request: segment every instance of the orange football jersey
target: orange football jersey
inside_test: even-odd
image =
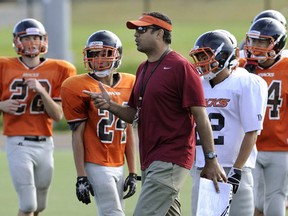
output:
[[[20,104],[16,114],[3,113],[3,134],[9,136],[22,136],[29,135],[40,136],[38,135],[47,136],[52,136],[52,126],[53,121],[45,111],[40,95],[38,95],[30,89],[23,83],[23,79],[36,78],[46,89],[54,101],[61,101],[60,94],[61,85],[64,80],[70,76],[76,75],[76,70],[74,66],[66,61],[53,59],[46,59],[36,67],[29,69],[18,57],[10,58],[0,58],[0,100],[3,101],[9,99],[16,99]]]
[[[84,135],[85,161],[106,166],[120,166],[124,164],[125,145],[127,140],[126,128],[127,124],[123,121],[108,111],[97,109],[94,105],[89,95],[82,92],[84,89],[93,92],[101,92],[98,86],[98,81],[93,78],[88,74],[82,74],[67,79],[63,84],[61,92],[63,109],[65,117],[68,123],[86,121],[86,125]],[[106,85],[103,85],[108,92],[112,100],[122,105],[127,103],[135,81],[135,76],[127,73],[118,73],[113,76],[119,76],[119,80],[111,87]]]
[[[281,57],[283,58],[270,67],[265,69],[258,66],[256,70],[256,74],[260,76],[267,82],[268,86],[268,98],[266,112],[263,127],[263,129],[257,139],[257,149],[260,151],[288,151],[288,90],[288,57]],[[246,61],[245,59],[240,59],[240,66],[245,67]],[[257,100],[257,98],[254,99]],[[249,104],[246,105],[249,106]]]

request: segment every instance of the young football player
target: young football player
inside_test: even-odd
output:
[[[264,128],[257,140],[257,148],[258,152],[256,166],[253,174],[255,185],[254,189],[255,197],[255,216],[266,215],[270,215],[285,216],[285,202],[287,193],[288,179],[288,150],[287,139],[288,123],[287,125],[288,117],[287,97],[288,95],[288,58],[281,55],[286,45],[287,35],[285,26],[277,20],[270,18],[262,18],[251,24],[246,36],[246,41],[244,48],[246,58],[240,59],[240,66],[245,67],[248,62],[256,61],[255,73],[264,79],[269,86],[266,113],[264,120]]]
[[[207,32],[199,36],[194,45],[190,53],[193,63],[202,78],[202,82],[204,89],[204,94],[206,101],[206,108],[212,127],[216,153],[219,162],[226,172],[228,181],[233,187],[233,196],[230,211],[230,215],[237,216],[250,216],[254,213],[252,170],[255,166],[256,154],[256,139],[263,127],[263,120],[265,112],[267,97],[267,84],[263,79],[256,75],[250,73],[243,68],[238,67],[238,52],[237,44],[231,35],[219,30]],[[196,216],[197,208],[200,174],[206,159],[201,147],[201,141],[197,140],[195,165],[191,171],[192,179],[192,215]]]
[[[77,198],[82,202],[86,204],[90,203],[90,193],[94,198],[98,208],[98,215],[125,216],[123,199],[130,197],[135,193],[137,173],[136,166],[136,148],[131,126],[120,119],[108,111],[97,109],[94,105],[89,95],[89,91],[100,91],[98,86],[100,81],[103,84],[113,99],[122,105],[127,104],[130,95],[135,81],[135,76],[127,73],[120,73],[115,70],[121,65],[122,55],[122,44],[118,36],[107,30],[99,30],[90,35],[83,52],[85,68],[90,72],[69,78],[62,84],[61,95],[63,99],[63,108],[65,116],[72,132],[72,143],[74,156],[74,160],[77,173],[76,190]],[[124,166],[125,156],[128,164],[129,175],[124,182]],[[123,191],[128,190],[123,198]]]
[[[52,131],[53,121],[58,121],[63,117],[63,113],[61,105],[60,88],[63,81],[67,78],[76,74],[76,70],[74,66],[66,61],[46,58],[41,56],[47,52],[48,46],[48,37],[44,27],[39,21],[30,18],[19,21],[15,26],[13,32],[13,45],[19,57],[0,58],[0,110],[3,114],[3,134],[7,136],[6,143],[6,148],[9,167],[13,184],[18,196],[19,206],[18,216],[38,216],[40,212],[46,208],[47,204],[48,193],[52,178],[54,166],[53,155],[54,143],[53,145]]]

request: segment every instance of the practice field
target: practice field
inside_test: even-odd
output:
[[[97,215],[97,211],[94,200],[88,205],[83,204],[78,201],[75,192],[76,175],[70,141],[71,140],[70,133],[58,133],[55,137],[55,152],[54,156],[55,162],[55,171],[52,184],[50,191],[48,208],[40,215],[43,216],[87,216]],[[9,216],[16,215],[17,209],[17,197],[11,182],[6,156],[3,145],[3,139],[0,139],[0,193],[0,200],[1,204],[0,211],[0,216]],[[181,197],[183,216],[190,215],[190,206],[191,184],[191,177],[188,175]],[[126,201],[126,216],[132,216],[141,187],[141,183],[138,181],[137,189],[137,193]]]
[[[55,172],[49,196],[49,201],[48,208],[40,216],[88,216],[97,215],[97,210],[93,199],[91,204],[87,205],[81,203],[77,200],[75,192],[75,181],[76,177],[72,153],[71,150],[61,148],[61,150],[55,150]],[[9,216],[16,215],[17,209],[17,198],[11,182],[5,153],[0,150],[0,191],[0,200],[1,204],[0,211],[0,216]],[[191,200],[191,177],[188,176],[181,193],[182,215],[185,216],[190,216],[191,214],[190,204]],[[137,188],[137,193],[126,201],[126,216],[132,216],[141,186],[139,181]],[[285,216],[288,216],[287,212]]]
[[[190,60],[189,53],[197,37],[201,34],[207,31],[217,29],[224,29],[229,31],[235,35],[239,43],[242,42],[254,16],[262,10],[266,9],[264,4],[270,2],[270,7],[280,11],[288,18],[288,7],[287,0],[206,0],[147,0],[150,4],[150,11],[157,11],[165,13],[171,18],[173,23],[172,42],[171,47]],[[89,35],[94,32],[101,29],[111,30],[119,36],[123,45],[123,59],[120,71],[135,73],[137,67],[141,61],[146,59],[146,56],[137,52],[133,35],[134,31],[127,29],[125,25],[126,20],[137,19],[144,10],[144,0],[71,0],[71,50],[73,58],[73,63],[77,68],[79,73],[85,73],[83,66],[83,57],[82,52],[86,41]],[[67,132],[59,132],[62,141],[55,141],[56,148],[55,151],[55,172],[50,192],[48,208],[41,216],[88,216],[97,215],[96,208],[94,203],[86,206],[78,201],[75,194],[75,184],[76,176],[72,154],[70,138]],[[0,136],[0,216],[9,216],[16,215],[17,211],[17,199],[16,194],[12,186],[7,163],[6,156],[3,150],[3,141]],[[15,52],[12,47],[12,36],[13,24],[0,26],[0,56],[16,56]],[[191,177],[188,176],[181,194],[182,216],[190,216]],[[141,186],[139,181],[138,186],[137,194],[130,198],[126,202],[126,216],[132,216]],[[19,16],[17,9],[23,10],[22,8],[14,6],[15,11],[6,14],[1,13],[7,22],[10,15],[12,17],[26,18]],[[37,11],[37,19],[41,20],[41,12]],[[65,129],[66,124],[63,119],[62,123]],[[0,129],[2,122],[0,117]]]

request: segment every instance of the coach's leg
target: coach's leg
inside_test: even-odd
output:
[[[140,216],[147,215],[151,216],[168,215],[181,215],[179,202],[177,199],[181,187],[182,187],[189,172],[189,170],[178,166],[174,164],[159,161],[155,161],[145,170],[143,176],[141,193],[137,202],[136,208],[134,212],[134,216]]]

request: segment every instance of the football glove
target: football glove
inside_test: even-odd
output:
[[[233,193],[236,194],[237,190],[238,190],[241,179],[241,176],[242,170],[234,167],[232,167],[229,172],[227,176],[227,183],[228,183],[232,184],[233,188]]]
[[[133,173],[129,173],[128,177],[125,180],[124,185],[124,189],[123,187],[124,192],[126,192],[129,186],[129,191],[127,193],[123,198],[124,199],[128,198],[135,194],[136,190],[136,184],[137,178],[137,174]]]
[[[91,203],[89,191],[93,197],[94,196],[94,192],[92,187],[87,177],[85,176],[79,176],[81,177],[77,177],[76,189],[76,193],[78,200],[86,204],[86,205],[90,203]]]

